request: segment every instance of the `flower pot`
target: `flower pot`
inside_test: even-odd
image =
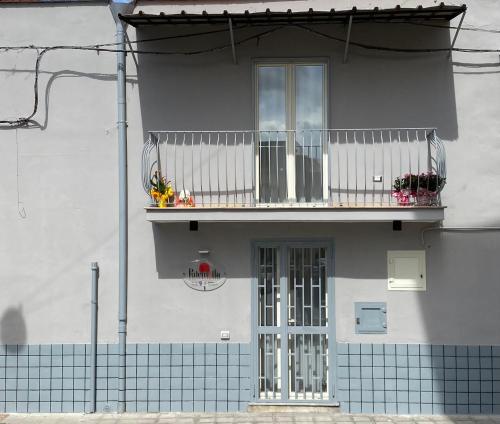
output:
[[[417,193],[415,198],[416,200],[416,204],[419,206],[432,206],[437,204],[437,194],[436,192],[432,192],[425,189],[422,189]]]

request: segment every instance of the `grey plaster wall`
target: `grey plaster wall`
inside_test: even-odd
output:
[[[421,249],[420,225],[405,225],[403,232],[392,232],[390,224],[283,225],[255,224],[200,225],[200,232],[189,232],[186,225],[154,226],[145,221],[145,196],[140,185],[140,152],[147,129],[253,129],[251,62],[255,57],[327,57],[330,62],[330,127],[437,126],[448,152],[448,183],[442,198],[448,208],[444,225],[498,225],[498,142],[500,101],[495,89],[500,83],[498,56],[454,54],[451,62],[443,55],[388,55],[352,49],[348,64],[342,64],[343,46],[290,28],[238,47],[239,65],[233,65],[229,51],[191,58],[140,56],[138,69],[129,56],[128,81],[129,131],[129,338],[130,342],[216,342],[222,329],[231,331],[232,342],[250,341],[250,241],[255,238],[292,237],[333,237],[336,246],[335,271],[337,334],[339,341],[352,342],[491,344],[500,343],[498,299],[500,295],[498,256],[500,233],[428,234],[427,268],[428,290],[424,293],[386,291],[386,249]],[[89,341],[90,261],[98,261],[101,267],[99,334],[100,342],[117,341],[117,161],[114,54],[62,51],[47,53],[41,67],[41,101],[31,128],[0,131],[0,343],[80,343]],[[0,18],[2,44],[92,44],[114,41],[114,24],[106,5],[3,6]],[[0,53],[0,117],[14,118],[31,112],[34,52]],[[365,25],[352,32],[357,42],[411,46],[449,46],[449,31],[398,25],[387,28]],[[213,293],[191,291],[180,279],[180,273],[199,248],[209,248],[216,259],[225,265],[230,281]],[[388,336],[355,336],[353,301],[386,301],[388,305]],[[500,15],[493,0],[469,1],[468,25],[494,27]],[[199,40],[147,44],[149,49],[195,49],[227,42],[227,33]],[[463,47],[498,48],[497,35],[463,31],[458,42]],[[167,35],[162,29],[138,33],[130,29],[131,38]],[[333,28],[330,33],[342,36],[344,28]]]
[[[159,253],[156,266],[160,285],[155,291],[146,287],[132,296],[130,313],[149,317],[146,325],[166,325],[169,337],[181,340],[197,339],[206,340],[218,337],[220,330],[230,330],[235,341],[248,340],[250,336],[249,316],[250,310],[251,240],[289,238],[332,238],[335,246],[335,299],[337,340],[342,341],[371,342],[420,342],[455,344],[484,344],[489,340],[499,340],[500,333],[496,324],[500,318],[496,303],[497,283],[495,279],[483,279],[483,275],[492,275],[496,270],[495,252],[499,245],[497,235],[477,237],[473,246],[468,238],[452,236],[442,240],[434,235],[427,238],[432,245],[427,251],[427,292],[405,292],[387,291],[386,251],[390,250],[421,249],[420,232],[422,225],[405,225],[403,232],[393,232],[391,224],[334,224],[328,225],[304,224],[200,224],[199,232],[189,232],[187,225],[154,225],[155,250]],[[178,278],[185,267],[186,258],[197,258],[197,249],[209,249],[214,260],[224,265],[229,278],[226,284],[212,293],[190,292]],[[354,305],[356,301],[387,301],[388,319],[388,335],[354,335]],[[139,319],[130,318],[130,333],[145,338]],[[483,256],[474,266],[467,266],[472,250],[481,249]],[[159,307],[144,313],[147,304],[152,301],[152,292]],[[175,325],[169,327],[166,318],[170,316]]]
[[[103,340],[115,340],[117,308],[116,292],[117,266],[117,197],[115,187],[117,182],[115,112],[115,59],[113,54],[105,54],[53,51],[44,57],[41,64],[39,110],[30,129],[4,129],[0,131],[0,167],[1,171],[0,208],[0,256],[1,318],[13,309],[17,311],[16,327],[2,334],[2,343],[61,342],[85,342],[90,338],[90,261],[99,261],[101,269],[100,300],[100,335]],[[113,42],[115,28],[108,7],[104,5],[60,5],[44,7],[25,5],[3,5],[1,10],[2,44],[11,45],[37,44],[44,45],[73,44],[95,44],[102,41]],[[0,107],[2,119],[12,119],[30,114],[33,107],[33,82],[36,53],[15,51],[2,54],[0,61],[1,98]],[[129,92],[134,93],[133,72],[131,67]],[[19,340],[19,327],[25,328],[23,341]]]

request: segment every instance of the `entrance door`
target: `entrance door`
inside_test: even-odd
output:
[[[331,346],[334,342],[333,329],[333,293],[331,247],[328,243],[270,243],[257,245],[255,251],[256,280],[254,288],[254,301],[256,328],[254,336],[254,351],[256,358],[256,373],[255,396],[257,400],[272,401],[327,401],[333,398],[332,378],[333,374],[332,359],[333,355]]]

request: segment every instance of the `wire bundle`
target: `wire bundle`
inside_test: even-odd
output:
[[[171,56],[180,55],[189,56],[210,53],[224,50],[232,47],[231,43],[225,44],[204,49],[185,51],[163,51],[132,49],[131,44],[195,37],[228,31],[224,28],[215,30],[139,40],[129,42],[130,48],[123,50],[116,48],[117,43],[110,43],[80,46],[76,45],[41,46],[30,45],[20,46],[0,46],[0,51],[6,52],[11,51],[34,50],[38,52],[35,64],[34,77],[34,102],[32,111],[28,116],[18,118],[14,120],[0,120],[0,124],[9,127],[20,127],[28,125],[37,112],[39,100],[39,77],[41,61],[45,54],[51,51],[64,50],[90,51],[112,53],[122,52],[143,55],[164,55]],[[350,41],[351,45],[364,49],[396,53],[436,53],[453,51],[467,53],[500,53],[500,49],[442,48],[424,48],[414,49],[398,48],[374,45]],[[269,35],[284,28],[286,26],[277,26],[234,42],[234,45],[240,45]],[[303,25],[295,24],[289,26],[299,28],[315,35],[345,44],[346,39],[334,36]],[[500,33],[500,31],[487,29],[467,27],[461,30]],[[456,28],[447,26],[419,23],[411,23],[413,24],[445,29]],[[248,27],[247,25],[233,28],[237,30]]]

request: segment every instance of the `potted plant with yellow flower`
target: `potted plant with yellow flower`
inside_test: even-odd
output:
[[[171,181],[167,181],[165,177],[161,177],[156,171],[150,181],[152,186],[149,194],[155,206],[162,208],[174,206],[175,192],[172,186]]]

